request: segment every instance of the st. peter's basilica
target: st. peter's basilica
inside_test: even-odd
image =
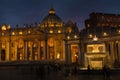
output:
[[[17,24],[16,27],[11,27],[10,25],[4,24],[0,27],[0,62],[22,62],[26,61],[28,62],[32,61],[45,62],[54,61],[58,63],[71,64],[75,63],[76,64],[80,65],[80,67],[86,67],[89,65],[94,69],[99,69],[103,67],[104,66],[115,67],[119,67],[120,65],[120,26],[120,15],[107,14],[97,13],[93,13],[90,15],[90,19],[89,19],[85,21],[85,25],[86,27],[80,31],[79,30],[77,24],[73,22],[69,19],[67,23],[64,23],[60,17],[58,16],[53,8],[52,7],[49,11],[48,15],[38,24],[36,23],[33,25],[28,26],[27,24],[23,24],[25,25],[23,27],[19,27]]]

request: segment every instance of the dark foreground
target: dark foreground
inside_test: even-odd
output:
[[[65,66],[60,67],[57,65],[42,65],[38,66],[40,65],[35,66],[31,65],[18,65],[14,66],[0,65],[0,80],[120,80],[120,71],[119,69],[115,69],[109,70],[109,76],[106,77],[103,73],[103,71],[101,70],[92,70],[89,72],[86,70],[82,70],[78,68],[80,67],[75,68],[73,67]]]

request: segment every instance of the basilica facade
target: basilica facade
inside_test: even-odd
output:
[[[120,65],[120,38],[119,15],[95,13],[90,14],[90,19],[85,20],[85,25],[86,27],[80,31],[79,30],[75,22],[74,24],[70,19],[67,23],[64,23],[60,17],[58,16],[53,8],[52,7],[49,11],[47,16],[45,16],[43,20],[38,24],[36,23],[33,25],[28,26],[26,23],[23,27],[19,27],[17,24],[16,27],[11,27],[10,25],[4,24],[0,27],[0,62],[32,62],[30,61],[37,62],[53,62],[53,61],[58,63],[71,64],[75,63],[81,67],[86,68],[89,64],[91,69],[100,69],[104,66],[115,67],[119,67]],[[117,21],[117,22],[114,21],[118,20]]]
[[[79,54],[80,56],[79,39],[79,31],[77,25],[70,20],[66,23],[64,23],[60,17],[56,14],[54,9],[52,7],[49,11],[48,15],[38,24],[28,26],[26,23],[23,27],[18,27],[18,25],[15,27],[14,28],[9,25],[5,24],[2,25],[0,31],[0,61],[3,62],[11,62],[18,61],[16,62],[25,61],[54,61],[61,62],[69,64],[74,63],[79,63],[80,59]]]

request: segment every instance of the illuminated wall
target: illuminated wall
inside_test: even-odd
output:
[[[77,25],[71,21],[69,21],[66,23],[64,23],[60,17],[56,15],[55,11],[54,9],[50,9],[49,12],[49,14],[38,24],[28,26],[27,24],[23,24],[25,25],[23,27],[19,27],[17,24],[16,27],[11,28],[11,26],[6,24],[3,24],[0,28],[0,61],[6,62],[7,61],[45,61],[50,61],[63,62],[67,64],[76,63],[80,64],[79,63],[79,49],[80,47],[78,46],[79,42],[79,31]]]

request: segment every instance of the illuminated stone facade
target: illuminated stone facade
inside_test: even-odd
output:
[[[17,27],[19,26],[14,27],[14,28],[9,25],[4,24],[1,26],[0,33],[0,60],[1,62],[18,61],[54,61],[61,62],[69,64],[74,63],[80,63],[80,58],[78,57],[80,52],[79,47],[79,31],[77,26],[76,25],[76,24],[69,20],[66,24],[62,21],[60,17],[57,16],[54,9],[52,7],[49,11],[49,13],[43,20],[40,24],[30,25],[32,26],[25,25],[22,27]]]
[[[100,69],[104,66],[115,67],[120,67],[120,19],[119,21],[120,17],[119,15],[111,14],[97,13],[94,13],[90,14],[90,19],[86,20],[86,29],[85,27],[82,31],[81,29],[80,35],[81,45],[81,54],[82,52],[84,57],[83,62],[83,64],[86,68],[89,64],[91,67],[91,68],[96,69]]]
[[[99,22],[104,22],[104,24],[110,24],[113,22],[107,23],[109,22],[103,21],[108,19],[108,16],[117,19],[119,19],[119,15],[104,15],[104,20],[101,19],[101,18],[103,14],[95,14],[95,16],[91,16],[88,23],[85,24],[89,26],[87,26],[79,32],[77,25],[70,20],[66,23],[64,23],[60,17],[56,15],[55,10],[51,8],[48,15],[43,19],[41,23],[29,26],[25,24],[23,27],[18,27],[18,25],[14,28],[9,25],[4,24],[1,26],[0,33],[0,62],[22,62],[20,61],[27,62],[35,61],[37,62],[46,61],[44,62],[50,61],[54,61],[60,63],[70,64],[75,63],[83,67],[87,68],[88,64],[93,69],[100,69],[104,66],[115,67],[119,67],[120,65],[120,30],[119,23],[116,24],[116,26],[109,25],[105,26],[104,25],[98,26],[96,21],[95,23],[93,19],[94,19],[96,15],[100,18]]]
[[[85,20],[85,24],[86,28],[93,27],[120,27],[120,15],[119,14],[115,14],[101,13],[96,13],[94,12],[89,15],[91,17],[89,19]]]

